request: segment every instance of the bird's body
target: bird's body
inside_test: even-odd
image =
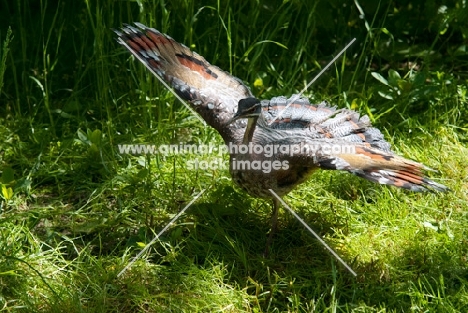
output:
[[[154,73],[165,81],[202,116],[205,121],[219,132],[227,145],[251,145],[261,147],[273,146],[273,153],[243,153],[231,151],[231,174],[234,181],[252,196],[266,198],[272,198],[269,188],[282,196],[307,179],[312,172],[319,168],[326,169],[343,170],[377,183],[391,185],[415,191],[424,191],[428,189],[446,191],[446,187],[424,177],[423,170],[428,169],[423,165],[394,154],[378,129],[372,127],[369,118],[349,109],[337,109],[324,102],[316,105],[311,103],[306,99],[293,96],[289,99],[281,97],[261,101],[256,117],[243,116],[250,118],[250,129],[244,118],[233,120],[236,114],[243,118],[239,100],[253,98],[251,91],[237,78],[208,63],[205,59],[166,35],[136,22],[136,27],[127,25],[117,32],[118,41],[122,44]],[[309,147],[308,151],[304,149],[298,152],[297,147]],[[296,147],[296,153],[291,153],[292,147]],[[289,103],[289,107],[276,118]],[[249,163],[250,167],[240,166]],[[284,148],[275,150],[275,146]]]

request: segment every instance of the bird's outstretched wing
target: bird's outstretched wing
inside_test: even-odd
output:
[[[125,25],[119,30],[114,30],[118,37],[117,41],[124,46],[152,72],[173,88],[182,99],[188,101],[207,123],[219,131],[225,140],[230,139],[231,131],[241,125],[245,125],[245,122],[229,126],[224,125],[233,116],[237,109],[238,101],[244,98],[252,97],[250,89],[244,85],[242,81],[217,67],[210,64],[203,57],[166,35],[154,29],[135,22],[135,26]]]
[[[335,139],[339,141],[347,141],[358,144],[379,149],[385,151],[391,151],[391,147],[389,143],[385,141],[383,134],[376,128],[372,127],[368,115],[361,116],[358,112],[347,109],[338,109],[334,106],[330,106],[328,102],[324,101],[319,104],[311,104],[307,98],[297,98],[294,94],[288,99],[285,97],[275,97],[268,101],[262,101],[262,126],[278,130],[282,130],[288,133],[306,136],[313,139]],[[282,110],[281,116],[276,118]]]
[[[449,188],[430,179],[424,176],[424,170],[431,170],[422,164],[402,157],[390,152],[368,147],[355,145],[353,153],[322,154],[317,156],[317,162],[322,169],[344,170],[363,178],[377,183],[395,186],[417,192],[432,190],[443,192],[448,191]]]
[[[434,171],[422,164],[397,155],[391,151],[386,151],[360,143],[335,138],[325,139],[313,139],[297,134],[293,136],[284,131],[280,131],[275,135],[276,130],[269,129],[260,135],[254,136],[255,144],[266,145],[261,142],[267,142],[272,146],[285,146],[289,148],[284,150],[279,148],[278,153],[271,158],[281,162],[285,161],[293,168],[290,172],[306,177],[308,173],[317,168],[328,170],[337,170],[346,171],[355,175],[380,184],[385,184],[418,192],[431,190],[443,192],[451,190],[449,188],[426,177],[424,171]],[[297,183],[288,172],[279,170],[276,174],[278,178],[278,186],[283,186],[287,184],[296,185]]]
[[[377,183],[390,185],[414,191],[449,191],[447,187],[425,177],[424,171],[432,170],[422,164],[397,155],[392,151],[389,143],[385,141],[382,133],[376,128],[372,127],[369,118],[349,109],[337,109],[324,102],[317,105],[310,104],[308,100],[303,98],[292,101],[294,94],[289,100],[284,97],[277,97],[267,101],[262,101],[262,113],[257,125],[259,129],[254,133],[253,142],[263,146],[267,144],[290,147],[284,153],[280,153],[273,158],[286,162],[296,169],[290,172],[307,172],[317,167],[322,169],[347,171],[358,176]],[[278,185],[283,185],[291,180],[291,176],[287,177],[278,172]],[[291,102],[290,106],[275,120],[279,113]]]

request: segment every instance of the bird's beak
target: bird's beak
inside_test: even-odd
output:
[[[227,125],[230,125],[231,124],[240,118],[240,117],[241,116],[236,113],[233,117],[226,122]]]

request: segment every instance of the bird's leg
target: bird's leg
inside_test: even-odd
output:
[[[273,198],[273,210],[271,220],[271,227],[269,235],[267,239],[266,246],[264,254],[265,257],[267,257],[269,253],[269,247],[272,241],[273,237],[277,230],[277,225],[279,206],[279,201],[275,198]]]

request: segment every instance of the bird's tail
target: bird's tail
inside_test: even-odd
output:
[[[449,188],[432,180],[425,177],[423,172],[432,170],[422,164],[396,155],[391,152],[387,152],[372,148],[363,146],[355,146],[353,153],[343,153],[334,155],[328,154],[320,154],[316,160],[320,167],[325,169],[344,170],[363,178],[377,183],[395,186],[417,192],[432,190],[443,192],[448,191]]]

